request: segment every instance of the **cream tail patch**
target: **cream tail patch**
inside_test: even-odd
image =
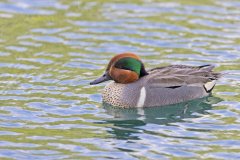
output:
[[[213,80],[213,81],[205,83],[204,86],[206,91],[209,92],[212,90],[216,83],[216,80]]]

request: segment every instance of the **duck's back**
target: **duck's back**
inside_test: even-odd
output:
[[[214,88],[215,82],[221,74],[212,72],[213,66],[207,65],[196,67],[181,65],[170,65],[172,66],[161,67],[152,69],[147,72],[150,74],[141,78],[137,81],[133,83],[127,84],[119,84],[114,82],[106,86],[104,90],[103,97],[104,101],[115,106],[126,107],[146,107],[159,106],[173,104],[198,98],[201,98],[208,95],[212,90]]]

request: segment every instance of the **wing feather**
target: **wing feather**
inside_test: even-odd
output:
[[[148,76],[151,76],[148,81],[150,85],[150,87],[157,87],[174,88],[178,88],[175,86],[194,85],[203,85],[214,80],[217,80],[220,76],[220,74],[218,73],[213,72],[212,70],[215,66],[207,65],[194,67],[190,66],[180,65],[170,65],[172,66],[161,67],[155,68],[149,71],[150,75]]]

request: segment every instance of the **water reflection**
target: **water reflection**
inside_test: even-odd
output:
[[[176,122],[184,122],[184,119],[189,118],[198,118],[205,114],[208,114],[208,110],[212,110],[212,105],[222,101],[220,98],[211,96],[207,97],[190,101],[172,105],[156,107],[144,108],[138,108],[124,109],[112,106],[108,104],[103,103],[104,110],[105,109],[107,114],[114,116],[112,119],[107,119],[106,122],[107,123],[113,124],[112,130],[108,132],[114,135],[119,139],[138,139],[138,137],[134,136],[132,138],[132,134],[140,132],[138,128],[149,124],[166,125],[170,125]]]

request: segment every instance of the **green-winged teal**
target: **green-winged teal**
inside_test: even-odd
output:
[[[146,71],[144,65],[138,56],[132,53],[123,53],[113,57],[110,61],[104,74],[104,75],[90,83],[91,85],[100,83],[106,81],[110,80],[114,80],[114,82],[109,83],[105,88],[103,92],[103,101],[114,106],[125,107],[129,108],[132,107],[146,107],[159,106],[173,104],[207,96],[208,96],[214,87],[217,79],[220,77],[220,73],[216,73],[211,70],[215,67],[211,65],[194,66],[178,65],[173,65],[162,67],[155,68],[150,70]]]

